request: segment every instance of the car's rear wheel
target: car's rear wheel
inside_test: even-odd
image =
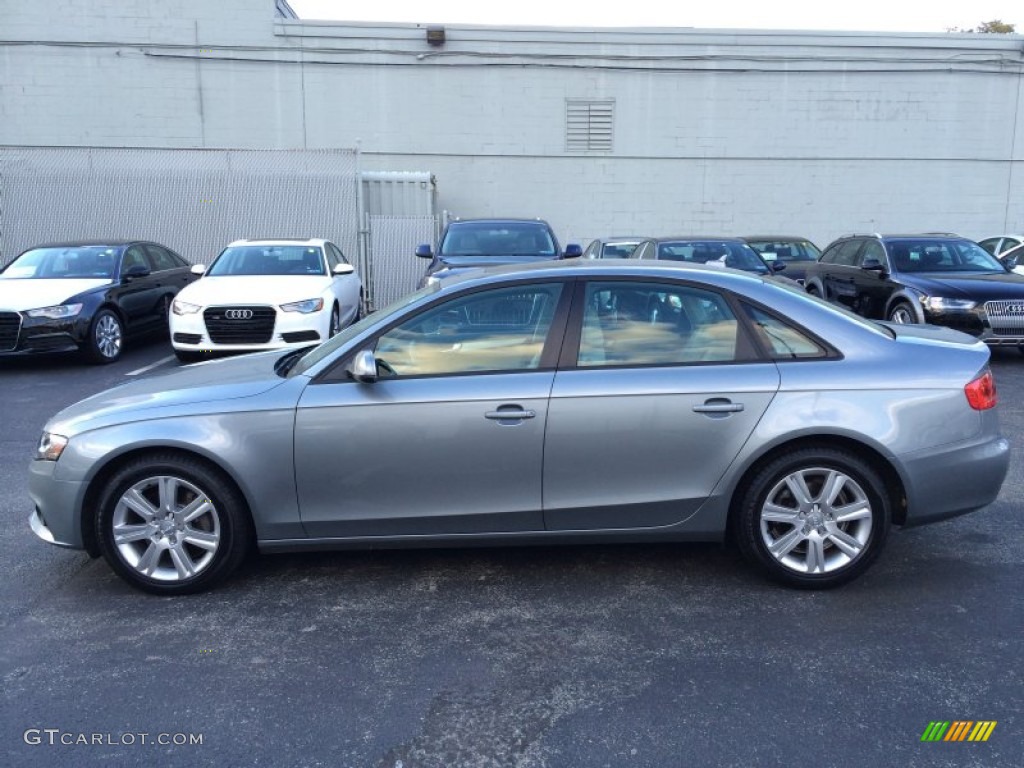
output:
[[[735,531],[739,547],[745,556],[774,580],[800,588],[831,588],[845,583],[861,574],[878,556],[886,539],[890,518],[889,504],[883,481],[875,470],[860,458],[841,450],[823,447],[802,449],[776,457],[760,469],[748,483],[736,510]]]
[[[90,361],[100,364],[107,364],[115,362],[120,356],[123,348],[124,338],[124,328],[119,316],[113,311],[109,309],[100,309],[94,317],[90,326],[86,342],[85,351]]]
[[[914,324],[918,322],[912,307],[907,302],[899,302],[890,310],[888,319],[892,322],[899,324]]]
[[[215,470],[198,460],[171,454],[158,454],[139,458],[120,468],[107,483],[102,493],[96,518],[97,536],[102,554],[117,574],[134,586],[151,593],[166,595],[193,593],[210,588],[224,579],[239,566],[250,546],[252,527],[244,500],[232,483]]]

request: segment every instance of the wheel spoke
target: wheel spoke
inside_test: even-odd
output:
[[[817,537],[807,538],[807,549],[806,564],[808,573],[824,572],[825,568],[824,548],[824,544],[823,540]]]
[[[806,483],[806,479],[802,473],[797,473],[788,476],[786,479],[786,485],[801,506],[810,505],[814,499]]]
[[[766,522],[773,522],[786,523],[796,525],[798,521],[799,510],[786,507],[771,503],[766,503],[762,510],[761,519]]]
[[[846,476],[832,469],[828,474],[821,493],[821,500],[823,505],[832,506],[842,490],[847,480]]]
[[[190,523],[213,509],[213,507],[209,499],[201,496],[198,497],[180,511],[176,515],[181,523],[186,524]]]
[[[148,522],[153,520],[159,512],[136,488],[132,488],[123,495],[121,502],[126,506],[141,517]]]
[[[123,524],[114,527],[114,536],[116,545],[120,545],[152,538],[154,532],[152,527],[147,524],[139,525]]]
[[[216,550],[219,544],[219,535],[186,527],[182,540],[187,543],[211,552]]]
[[[829,538],[835,545],[839,549],[845,554],[852,558],[859,554],[863,547],[862,543],[852,536],[841,530],[835,530],[829,534]]]
[[[781,558],[788,554],[797,545],[804,540],[804,536],[799,528],[794,528],[772,543],[770,550],[773,555],[777,558]]]
[[[840,507],[833,508],[834,521],[837,523],[849,522],[869,518],[871,517],[871,509],[869,503],[865,501],[860,501]]]
[[[151,542],[143,555],[140,559],[136,568],[145,575],[151,575],[156,568],[163,550],[155,543]]]
[[[177,497],[178,482],[176,478],[167,476],[163,476],[159,478],[159,499],[161,511],[165,512],[173,512]]]
[[[194,574],[195,570],[195,564],[190,556],[181,543],[169,548],[170,556],[179,577],[180,578],[186,578]]]

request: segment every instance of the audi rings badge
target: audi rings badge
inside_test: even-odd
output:
[[[230,320],[250,320],[253,316],[253,310],[249,309],[229,309],[224,312],[224,318]]]

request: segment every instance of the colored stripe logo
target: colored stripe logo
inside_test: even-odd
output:
[[[920,738],[922,742],[952,741],[959,742],[967,741],[976,742],[988,741],[998,721],[931,721]]]

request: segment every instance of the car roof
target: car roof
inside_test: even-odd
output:
[[[455,219],[449,222],[449,227],[461,224],[492,224],[515,223],[532,223],[546,226],[550,226],[547,221],[536,218],[510,218],[504,217],[502,218]]]
[[[769,275],[761,276],[751,272],[700,264],[653,260],[647,261],[628,259],[570,259],[537,263],[501,265],[468,269],[445,279],[442,287],[475,280],[489,282],[508,277],[539,278],[558,277],[596,276],[606,275],[610,277],[625,276],[645,277],[666,276],[679,278],[688,275],[694,278],[719,283],[718,276],[725,275],[724,280],[746,281],[767,279]]]
[[[327,240],[320,238],[260,238],[258,239],[241,239],[229,243],[227,247],[235,247],[245,245],[254,245],[258,246],[263,245],[303,245],[323,247]]]
[[[100,246],[113,247],[121,247],[137,243],[152,243],[153,241],[138,239],[128,239],[113,238],[109,239],[88,239],[37,244],[25,250],[32,250],[38,248],[61,248],[84,247]]]
[[[654,242],[662,243],[660,242],[697,241],[708,241],[731,242],[744,243],[743,239],[731,236],[697,236],[681,235],[679,236],[649,238]]]
[[[745,241],[775,241],[780,242],[784,241],[805,242],[811,242],[810,238],[804,236],[782,235],[749,235],[738,238]]]

